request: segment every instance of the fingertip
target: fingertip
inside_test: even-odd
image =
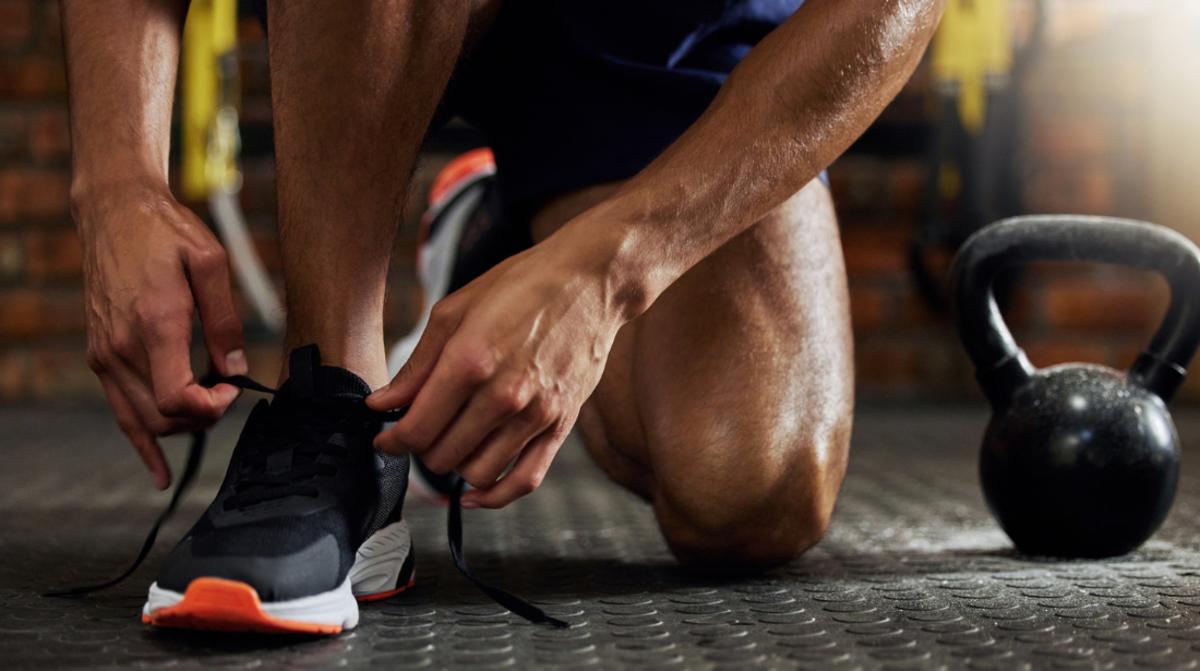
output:
[[[376,450],[389,454],[396,455],[403,453],[403,451],[396,448],[393,440],[387,438],[385,434],[380,434],[373,440],[373,445]]]
[[[168,489],[171,483],[171,474],[164,469],[154,469],[151,474],[156,488],[161,491],[164,491]]]
[[[207,421],[217,421],[241,393],[240,389],[228,384],[218,384],[210,388],[197,385],[195,388],[188,390],[187,398],[189,399],[187,414],[193,417]]]
[[[397,407],[399,399],[398,396],[399,387],[389,384],[375,391],[367,397],[367,402],[370,407],[379,410],[389,410]]]
[[[215,420],[222,413],[224,406],[221,395],[215,388],[209,388],[194,384],[184,388],[178,397],[178,402],[168,407],[160,405],[160,411],[167,417],[194,418],[208,420]]]
[[[227,406],[238,398],[241,393],[241,389],[233,385],[225,383],[221,383],[212,388],[213,395],[223,406]]]
[[[465,509],[475,509],[480,507],[480,503],[473,498],[469,499],[464,496],[460,501],[461,507]]]

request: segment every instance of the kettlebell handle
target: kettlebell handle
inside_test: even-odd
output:
[[[973,363],[981,386],[994,407],[1001,405],[1036,371],[1004,322],[992,290],[993,279],[1004,267],[1044,260],[1088,261],[1135,267],[1160,273],[1167,281],[1171,295],[1165,318],[1148,346],[1129,371],[1129,379],[1169,402],[1186,375],[1186,369],[1200,341],[1200,249],[1184,236],[1168,228],[1144,222],[1118,218],[1075,215],[1034,215],[1009,218],[989,225],[968,238],[954,260],[951,272],[951,291],[955,321],[961,339]]]

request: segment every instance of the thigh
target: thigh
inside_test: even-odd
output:
[[[736,492],[711,492],[704,484],[739,490],[758,498],[780,484],[780,475],[799,469],[804,477],[819,477],[831,504],[844,469],[853,393],[852,346],[845,275],[836,220],[827,188],[816,180],[761,221],[726,244],[683,276],[645,313],[620,331],[598,388],[581,412],[578,428],[590,453],[611,478],[649,500],[662,494],[697,497],[683,506],[696,508],[715,493],[725,499]],[[534,238],[543,238],[566,219],[612,192],[611,185],[585,190],[551,203],[534,220]],[[810,434],[846,434],[830,440],[796,438]],[[824,447],[826,454],[796,454]]]

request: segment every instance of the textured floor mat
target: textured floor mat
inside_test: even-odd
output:
[[[1001,669],[1194,668],[1200,659],[1200,540],[1196,519],[1200,490],[1193,450],[1185,455],[1179,498],[1165,527],[1137,554],[1109,561],[1043,562],[1017,557],[984,508],[974,467],[984,417],[982,412],[891,407],[859,410],[851,466],[829,537],[802,559],[758,579],[730,582],[699,581],[675,571],[646,506],[606,482],[574,443],[568,444],[541,491],[507,511],[467,511],[468,560],[481,576],[520,593],[573,625],[565,631],[530,625],[488,601],[457,575],[445,549],[444,509],[410,506],[418,554],[417,587],[395,599],[363,606],[359,629],[336,638],[320,640],[150,630],[138,621],[144,594],[162,557],[202,509],[217,484],[241,419],[230,418],[218,430],[202,479],[142,570],[116,589],[79,599],[45,599],[39,591],[106,578],[125,567],[166,497],[151,492],[147,476],[106,415],[98,411],[0,411],[0,645],[0,666],[7,668],[136,666],[194,668],[377,666],[387,668],[818,668],[822,669],[943,668]],[[1186,444],[1200,447],[1200,421],[1189,415],[1179,429]],[[181,441],[168,444],[177,463],[185,447]]]

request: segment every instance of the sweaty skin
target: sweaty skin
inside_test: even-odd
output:
[[[910,76],[937,22],[941,0],[887,0],[877,3],[810,0],[750,52],[697,123],[645,170],[623,183],[586,189],[548,202],[531,223],[538,245],[507,260],[435,306],[433,318],[409,364],[368,402],[378,410],[413,403],[409,414],[376,441],[380,449],[417,453],[437,471],[459,470],[475,488],[463,501],[467,507],[502,507],[537,487],[577,416],[587,449],[614,480],[651,500],[667,540],[680,559],[760,567],[789,559],[823,534],[844,471],[852,403],[851,344],[840,246],[828,192],[812,179],[859,135]],[[287,296],[289,345],[316,342],[330,363],[348,368],[375,386],[385,383],[382,296],[393,234],[422,138],[456,63],[487,28],[497,2],[452,3],[412,0],[366,0],[354,3],[269,3],[272,96],[277,149],[280,237]],[[198,313],[210,354],[222,373],[241,372],[245,364],[222,251],[206,228],[171,198],[166,181],[168,129],[182,2],[163,0],[65,1],[63,7],[75,148],[72,201],[87,263],[89,354],[123,428],[163,487],[168,476],[153,436],[205,425],[225,410],[235,390],[199,388],[186,362],[191,320]]]
[[[477,490],[463,498],[466,506],[501,507],[537,488],[582,405],[596,387],[619,328],[645,312],[685,272],[796,193],[856,139],[911,75],[940,17],[941,3],[934,0],[896,0],[876,4],[812,0],[759,44],[734,71],[706,113],[658,159],[605,200],[577,216],[539,244],[501,264],[436,307],[429,326],[407,365],[367,402],[377,409],[391,409],[411,403],[410,412],[375,441],[380,449],[418,453],[435,472],[454,470],[469,463]],[[511,461],[512,471],[496,481]]]

